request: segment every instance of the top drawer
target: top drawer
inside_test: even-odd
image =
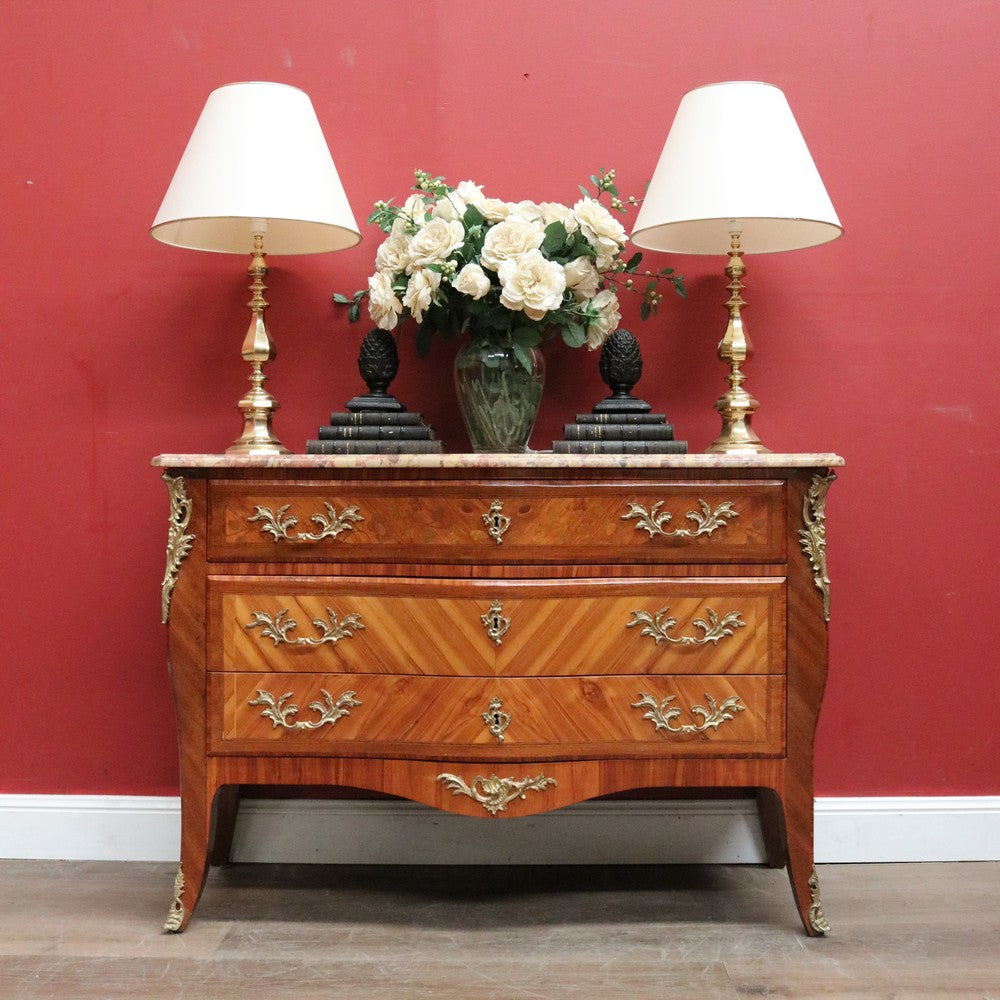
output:
[[[211,480],[209,486],[208,558],[215,561],[330,562],[569,563],[634,563],[783,562],[785,558],[785,490],[781,481],[764,481],[579,484],[483,483],[337,481],[321,483]]]

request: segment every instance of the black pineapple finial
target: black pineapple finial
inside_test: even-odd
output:
[[[599,371],[602,379],[613,394],[593,407],[595,413],[646,413],[651,409],[650,404],[631,395],[631,391],[642,375],[643,363],[639,346],[634,336],[626,329],[618,329],[606,340],[602,348],[599,363]]]
[[[347,409],[352,412],[365,411],[400,411],[406,409],[387,390],[397,373],[399,365],[398,351],[395,339],[391,333],[376,327],[364,336],[359,352],[358,369],[369,391],[366,395],[355,397],[347,403]]]

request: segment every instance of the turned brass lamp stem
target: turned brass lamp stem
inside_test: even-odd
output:
[[[274,359],[275,352],[265,325],[264,312],[268,304],[262,295],[266,287],[263,281],[268,272],[263,249],[263,232],[254,231],[252,257],[248,268],[252,298],[248,304],[253,314],[242,348],[242,356],[251,366],[250,389],[237,405],[244,417],[244,429],[242,435],[227,450],[227,454],[258,455],[269,455],[290,453],[274,435],[271,425],[272,415],[280,404],[262,387],[267,379],[262,370],[263,364]]]
[[[738,230],[730,233],[731,245],[725,273],[730,280],[727,286],[731,293],[726,305],[729,312],[729,320],[725,334],[718,347],[719,359],[731,367],[727,379],[731,388],[714,404],[722,419],[722,432],[707,451],[719,453],[759,453],[768,452],[751,426],[752,417],[759,404],[742,386],[745,378],[740,366],[752,356],[752,346],[739,309],[747,304],[741,295],[745,267],[742,260],[741,238]]]

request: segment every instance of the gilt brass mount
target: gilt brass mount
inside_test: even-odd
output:
[[[805,527],[799,531],[800,542],[813,570],[814,583],[822,595],[825,621],[829,622],[831,617],[830,602],[830,581],[827,570],[826,541],[826,518],[825,509],[828,490],[836,478],[834,472],[826,476],[814,476],[803,502],[803,519]]]
[[[706,608],[706,618],[693,619],[692,624],[702,630],[704,634],[700,636],[673,636],[668,633],[677,623],[676,619],[668,614],[670,607],[663,607],[653,615],[645,611],[639,610],[632,611],[634,619],[626,624],[626,629],[642,624],[640,635],[650,636],[657,645],[664,641],[669,643],[688,646],[712,643],[716,645],[724,638],[733,635],[735,629],[745,627],[746,623],[741,620],[741,611],[732,611],[720,618],[712,608]]]
[[[716,729],[725,722],[734,718],[732,713],[745,711],[745,707],[740,702],[739,696],[731,696],[719,704],[709,695],[705,694],[708,708],[698,705],[691,706],[690,713],[702,717],[702,722],[674,725],[674,721],[682,715],[681,708],[669,706],[677,699],[674,695],[668,696],[658,703],[653,696],[640,691],[638,702],[631,704],[632,708],[646,708],[643,718],[651,721],[656,731],[664,730],[677,734],[699,734],[711,729]]]
[[[186,493],[183,477],[174,477],[164,474],[163,479],[167,487],[170,503],[169,525],[166,552],[166,568],[161,590],[161,619],[163,624],[168,623],[173,589],[176,584],[181,564],[190,551],[195,535],[186,533],[192,513],[192,502]]]
[[[511,716],[502,710],[502,699],[493,697],[486,712],[482,713],[482,718],[492,735],[500,742],[504,742],[504,735],[511,722]]]
[[[710,535],[719,528],[725,527],[728,520],[739,516],[739,512],[734,509],[732,503],[727,501],[720,504],[713,510],[705,500],[699,499],[700,511],[689,511],[684,515],[695,524],[694,529],[682,528],[665,530],[674,515],[660,509],[666,501],[660,500],[648,509],[641,504],[630,502],[628,510],[622,517],[622,521],[636,519],[635,530],[645,530],[651,539],[656,536],[684,538],[692,538],[704,535]]]
[[[302,532],[291,535],[291,531],[298,523],[298,518],[288,514],[290,504],[282,505],[276,513],[266,506],[255,506],[255,514],[247,518],[248,523],[261,523],[260,533],[270,534],[275,541],[314,542],[329,538],[336,539],[341,533],[353,530],[353,524],[364,520],[356,505],[348,505],[339,515],[330,503],[324,502],[326,513],[313,514],[310,519],[320,530],[314,533]]]
[[[503,513],[503,501],[496,499],[492,501],[488,512],[482,515],[482,521],[488,530],[488,534],[499,546],[502,542],[502,537],[509,528],[511,523],[511,518]]]
[[[437,778],[455,795],[466,795],[481,805],[494,816],[499,812],[505,811],[508,804],[518,798],[525,799],[528,790],[540,791],[548,787],[557,785],[556,780],[542,775],[523,779],[501,778],[494,774],[488,777],[476,776],[469,785],[461,778],[451,773],[441,773]]]
[[[809,921],[812,928],[819,934],[827,934],[831,928],[823,913],[817,874],[814,866],[808,882],[811,898],[811,904],[809,910]]]
[[[164,931],[171,933],[178,933],[185,916],[185,908],[183,903],[184,881],[183,869],[179,867],[175,877],[173,895],[167,918],[164,924]]]
[[[294,730],[314,730],[326,725],[334,726],[339,719],[350,714],[350,708],[359,706],[363,703],[356,700],[354,691],[346,691],[334,702],[331,694],[325,689],[320,689],[324,702],[312,701],[308,707],[319,714],[318,720],[290,721],[299,711],[299,705],[287,703],[292,696],[292,692],[286,692],[276,699],[270,692],[258,688],[257,697],[247,703],[252,706],[265,706],[260,716],[271,720],[273,728],[284,728]]]
[[[503,606],[501,600],[494,600],[486,613],[481,616],[481,620],[488,636],[498,646],[502,644],[502,638],[510,628],[511,620],[502,614]]]
[[[316,646],[327,643],[334,644],[343,639],[353,636],[355,630],[364,630],[365,626],[357,613],[347,614],[341,621],[336,612],[327,607],[328,621],[314,618],[312,622],[320,637],[289,637],[290,632],[297,627],[297,621],[287,617],[289,609],[281,609],[274,617],[264,612],[252,611],[253,619],[244,627],[248,630],[261,627],[260,637],[271,639],[276,647],[282,644]]]

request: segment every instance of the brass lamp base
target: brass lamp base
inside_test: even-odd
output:
[[[729,260],[724,273],[731,279],[728,285],[731,295],[726,304],[729,311],[729,321],[726,332],[718,347],[719,359],[731,367],[727,378],[731,388],[716,402],[715,407],[722,419],[723,426],[720,435],[707,450],[708,453],[756,454],[769,452],[751,426],[751,419],[760,404],[741,386],[745,379],[741,366],[752,354],[752,347],[740,313],[740,307],[746,305],[740,294],[743,287],[741,279],[745,273],[739,232],[732,232]]]
[[[261,369],[264,363],[273,360],[275,352],[266,328],[263,314],[267,304],[263,297],[264,286],[263,279],[267,274],[262,233],[254,233],[253,257],[249,266],[252,318],[242,347],[242,356],[251,366],[251,388],[237,405],[244,418],[244,430],[240,437],[226,450],[226,455],[263,456],[289,454],[290,450],[284,447],[276,437],[271,426],[272,415],[280,405],[263,387],[266,377]]]

